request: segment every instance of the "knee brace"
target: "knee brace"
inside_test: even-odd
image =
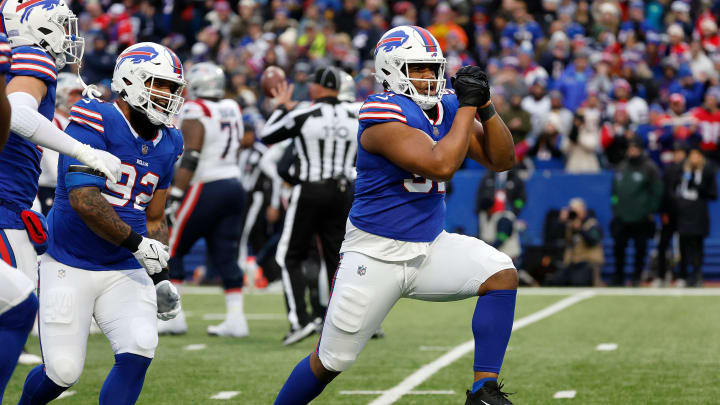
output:
[[[54,348],[57,349],[61,349],[62,353],[55,355],[49,357],[45,363],[46,371],[46,375],[56,384],[63,387],[69,387],[75,384],[79,379],[81,375],[83,365],[81,359],[76,356],[71,356],[70,353],[78,350],[66,350],[69,348]],[[82,356],[79,352],[76,354]]]
[[[329,370],[339,372],[345,371],[353,364],[369,337],[359,333],[365,324],[366,317],[370,301],[370,296],[361,290],[351,286],[345,285],[333,295],[333,307],[329,314],[333,326],[342,332],[338,334],[332,331],[324,332],[321,338],[321,343],[318,355],[323,365]]]

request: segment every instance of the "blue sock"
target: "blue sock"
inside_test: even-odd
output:
[[[104,383],[100,393],[99,404],[104,405],[116,405],[135,404],[140,394],[144,382],[145,374],[152,360],[153,359],[129,353],[115,355],[115,363]]]
[[[15,368],[19,357],[22,351],[30,331],[33,325],[38,306],[38,299],[32,292],[23,302],[3,313],[0,317],[0,342],[2,342],[2,348],[0,351],[0,404],[2,401],[4,391]]]
[[[316,378],[310,367],[310,356],[307,356],[297,364],[279,393],[274,403],[276,405],[306,405],[320,394],[327,385]]]
[[[493,377],[487,377],[489,378],[484,378],[474,382],[472,386],[472,393],[474,393],[481,389],[485,383],[485,382],[490,381],[497,381],[497,378]]]
[[[478,298],[472,321],[472,328],[475,342],[474,371],[495,373],[499,374],[512,329],[517,290],[494,290]]]
[[[44,405],[56,398],[63,392],[69,388],[60,386],[54,383],[45,373],[44,365],[38,365],[30,371],[25,382],[22,395],[18,405]]]

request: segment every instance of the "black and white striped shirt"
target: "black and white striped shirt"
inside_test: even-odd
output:
[[[332,97],[317,99],[314,104],[302,104],[289,112],[282,108],[275,110],[266,123],[261,134],[261,141],[267,144],[272,144],[293,137],[300,164],[298,176],[301,182],[313,182],[344,177],[354,180],[357,145],[358,117],[358,103],[342,102]]]

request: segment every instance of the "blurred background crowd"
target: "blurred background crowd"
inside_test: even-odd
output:
[[[702,284],[703,241],[710,233],[710,201],[717,198],[715,163],[720,161],[720,39],[718,28],[720,1],[714,0],[576,0],[445,0],[384,1],[380,0],[272,0],[138,1],[75,0],[71,3],[87,42],[82,75],[87,82],[100,84],[110,98],[109,83],[116,56],[126,47],[141,40],[159,42],[175,50],[187,68],[197,62],[212,61],[222,66],[227,74],[227,95],[237,100],[244,109],[246,127],[258,133],[272,107],[259,90],[259,77],[268,65],[280,66],[294,85],[294,100],[308,100],[308,80],[315,67],[332,64],[346,70],[355,80],[357,101],[380,90],[374,79],[373,50],[384,31],[400,24],[425,26],[438,39],[448,63],[448,77],[463,65],[472,64],[485,68],[492,80],[493,102],[514,136],[519,167],[506,174],[482,173],[475,206],[479,226],[477,234],[535,269],[525,278],[529,284],[582,285],[602,284],[601,267],[610,257],[616,269],[606,281],[623,286],[626,248],[631,239],[635,250],[631,280],[635,286],[654,277],[657,286],[670,282],[674,267],[676,285]],[[611,189],[603,203],[611,207],[611,218],[597,218],[589,207],[598,202],[575,198],[547,214],[542,232],[544,250],[527,258],[518,234],[524,230],[521,218],[526,198],[542,198],[517,192],[534,172],[597,173],[613,170]],[[654,274],[648,277],[646,259],[649,244],[654,248]],[[467,161],[465,169],[480,170],[477,164]],[[612,254],[602,250],[611,241]]]

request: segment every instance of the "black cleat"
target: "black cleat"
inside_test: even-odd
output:
[[[495,381],[487,381],[480,390],[474,393],[468,390],[467,393],[467,399],[465,405],[512,405],[512,402],[507,398],[510,394],[502,391],[503,385],[502,383],[499,384]]]

